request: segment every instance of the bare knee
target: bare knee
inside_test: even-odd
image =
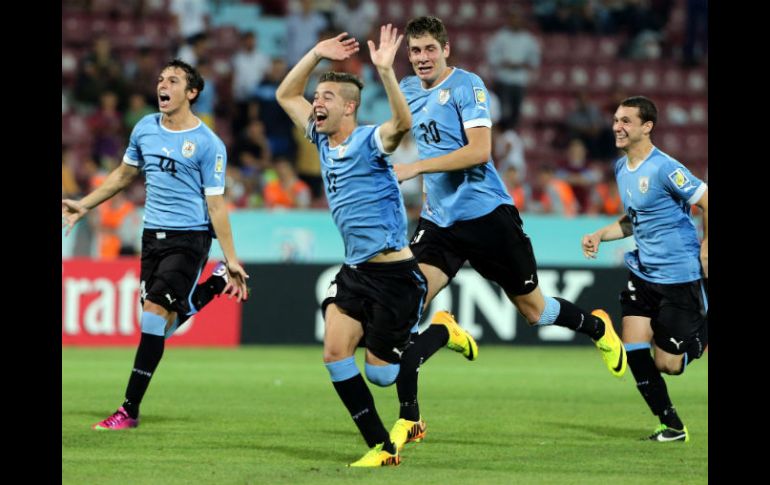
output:
[[[336,362],[351,356],[352,354],[346,349],[341,346],[334,346],[332,347],[324,348],[323,360],[325,364],[326,363]]]

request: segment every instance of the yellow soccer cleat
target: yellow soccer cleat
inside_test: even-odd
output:
[[[426,432],[426,423],[421,417],[419,421],[412,421],[404,419],[398,419],[390,432],[390,439],[395,445],[397,450],[401,451],[406,444],[412,442],[421,442],[425,436]]]
[[[596,309],[591,312],[591,314],[601,319],[605,325],[605,333],[599,340],[595,341],[595,345],[599,350],[606,365],[612,374],[617,377],[622,377],[626,371],[627,367],[627,358],[623,343],[615,331],[609,315],[604,311],[600,309]]]
[[[371,449],[360,459],[348,465],[348,467],[370,467],[391,466],[395,466],[399,465],[401,460],[397,450],[396,454],[392,454],[383,449],[384,443],[380,443]]]
[[[434,316],[431,325],[443,325],[448,329],[449,337],[447,347],[457,352],[461,353],[470,361],[476,360],[478,356],[478,347],[474,338],[456,322],[452,314],[446,311],[439,311]]]

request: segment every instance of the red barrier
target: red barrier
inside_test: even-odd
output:
[[[95,346],[134,346],[139,342],[141,309],[139,305],[140,263],[138,258],[123,258],[113,261],[98,261],[87,259],[62,260],[62,345]],[[172,346],[239,346],[241,335],[241,305],[225,297],[217,297],[199,313],[183,325],[165,344]],[[203,280],[209,276],[215,263],[209,262],[202,272]]]

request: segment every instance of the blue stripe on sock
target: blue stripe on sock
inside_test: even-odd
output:
[[[325,363],[325,365],[330,374],[332,382],[340,382],[351,378],[361,373],[360,372],[355,363],[354,356],[349,357],[335,362]]]
[[[423,313],[423,308],[425,300],[425,296],[427,295],[427,285],[426,281],[422,275],[418,272],[413,272],[414,276],[422,283],[418,286],[424,291],[422,295],[419,302],[418,316],[415,325],[411,328],[411,333],[419,332],[419,323],[422,317]]]
[[[394,383],[400,370],[400,364],[389,364],[382,366],[374,365],[367,363],[365,365],[365,372],[368,380],[372,383],[379,386],[384,387],[388,386]]]
[[[546,325],[550,325],[554,323],[560,312],[560,303],[555,299],[546,295],[544,298],[545,302],[545,307],[539,319],[535,324],[539,326]]]
[[[141,327],[142,333],[146,333],[159,336],[164,336],[165,332],[166,320],[159,315],[145,311],[142,313],[141,322]]]
[[[169,329],[165,333],[165,339],[167,339],[171,337],[180,324],[179,321],[180,321],[178,317],[177,317],[174,322]]]
[[[638,350],[646,349],[650,349],[652,345],[648,342],[642,342],[640,343],[624,343],[624,347],[627,352]]]

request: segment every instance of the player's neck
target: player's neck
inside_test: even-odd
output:
[[[353,123],[347,123],[343,122],[341,125],[339,130],[333,134],[329,135],[329,144],[330,148],[334,148],[343,143],[350,135],[354,130],[357,124]]]
[[[195,128],[199,122],[198,118],[189,109],[185,112],[163,113],[161,117],[161,123],[164,128],[174,131],[180,131]]]
[[[632,147],[626,152],[628,160],[629,167],[633,169],[643,162],[649,155],[653,148],[651,141],[647,140],[648,141],[641,142]]]

